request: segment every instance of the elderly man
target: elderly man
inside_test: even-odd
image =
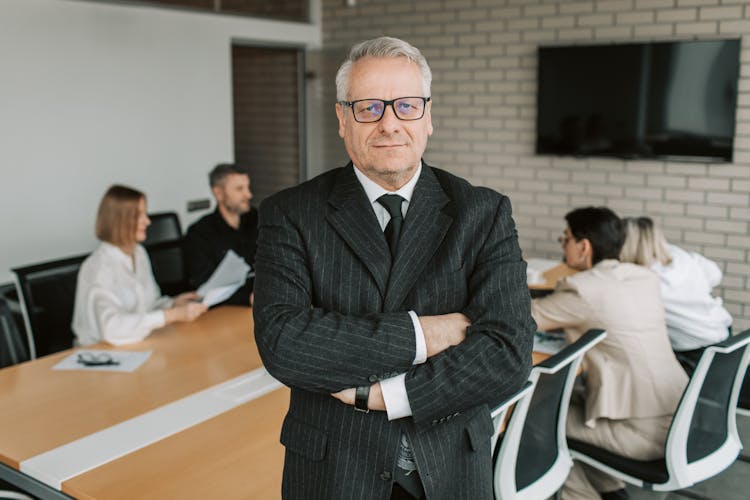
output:
[[[521,386],[528,376],[533,330],[525,272],[508,199],[492,190],[470,186],[468,182],[424,163],[421,158],[432,130],[429,65],[417,49],[402,40],[384,37],[354,45],[336,77],[338,129],[352,162],[269,198],[261,206],[256,272],[255,339],[267,370],[291,388],[290,407],[280,435],[286,450],[282,495],[287,499],[492,499],[490,437],[493,428],[488,410]]]

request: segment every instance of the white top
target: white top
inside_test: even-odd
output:
[[[402,204],[402,213],[405,218],[417,182],[421,173],[422,166],[420,162],[418,169],[410,180],[398,190],[394,192],[388,191],[367,177],[355,166],[354,171],[370,202],[382,230],[384,230],[390,220],[390,216],[387,210],[376,200],[384,194],[398,194],[405,200]],[[412,415],[412,411],[409,403],[405,385],[405,374],[401,374],[394,377],[381,380],[380,385],[389,420],[400,418]],[[415,331],[416,350],[414,364],[420,364],[426,362],[426,341],[417,314],[413,311],[409,311]]]
[[[163,309],[172,305],[172,299],[161,294],[153,276],[149,259],[145,249],[140,245],[136,245],[133,258],[114,245],[103,241],[96,250],[83,262],[78,275],[72,328],[76,335],[76,343],[83,346],[97,343],[103,340],[114,345],[121,345],[140,341],[149,335],[151,331],[165,325],[165,319]]]
[[[673,245],[668,245],[673,260],[667,267],[657,263],[651,267],[660,277],[662,297],[665,309],[668,334],[674,351],[683,351],[697,349],[726,339],[733,318],[723,306],[722,299],[711,295],[712,289],[721,282],[722,273],[716,263],[696,253],[686,251]]]

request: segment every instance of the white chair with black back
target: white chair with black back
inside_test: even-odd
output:
[[[745,418],[750,418],[750,372],[746,371],[743,383],[740,390],[736,414]],[[737,458],[742,461],[750,463],[750,455],[743,453]]]
[[[493,441],[494,490],[496,500],[520,499],[537,500],[553,496],[562,486],[572,466],[565,438],[565,426],[570,398],[578,369],[584,354],[607,335],[604,330],[590,330],[574,343],[532,368],[529,380],[531,387],[521,396],[513,409],[502,436]],[[492,413],[501,422],[504,410],[502,406]]]
[[[678,405],[666,439],[665,458],[651,461],[632,460],[581,441],[569,439],[568,444],[573,458],[631,484],[653,491],[675,491],[687,488],[719,473],[734,463],[742,447],[736,425],[736,410],[740,388],[750,357],[750,329],[721,342],[707,347],[702,355]]]
[[[73,257],[36,264],[12,269],[16,278],[15,283],[29,341],[29,355],[32,359],[73,347],[74,335],[71,328],[78,271],[87,254]]]
[[[0,490],[0,500],[33,500],[33,498],[27,495],[17,491],[4,490]]]

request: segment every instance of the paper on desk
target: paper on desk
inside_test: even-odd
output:
[[[227,299],[238,289],[244,285],[250,273],[251,268],[240,256],[230,249],[226,254],[209,279],[198,288],[197,294],[203,298],[202,302],[208,306],[217,304]]]
[[[533,258],[526,259],[527,267],[527,284],[530,285],[540,284],[545,282],[543,275],[544,272],[560,264],[560,260]]]
[[[567,342],[563,333],[551,332],[541,332],[537,331],[534,335],[533,351],[551,354],[555,354],[557,353],[567,346]]]
[[[83,349],[77,349],[71,354],[63,359],[51,368],[54,370],[74,370],[97,371],[132,372],[141,366],[150,356],[152,351],[119,351],[105,350]],[[119,363],[115,365],[103,365],[87,366],[78,362],[78,356],[85,353],[90,353],[93,357],[104,356],[109,356],[113,360]]]

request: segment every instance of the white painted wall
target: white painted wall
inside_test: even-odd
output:
[[[314,23],[309,25],[127,5],[67,0],[2,0],[0,16],[0,283],[11,281],[9,268],[90,251],[96,244],[93,229],[96,208],[104,191],[112,183],[125,183],[147,192],[150,211],[174,210],[180,214],[184,228],[204,212],[186,214],[187,199],[210,197],[205,174],[215,163],[233,160],[230,47],[233,39],[276,45],[282,44],[318,48],[321,39],[317,1],[313,1]]]

